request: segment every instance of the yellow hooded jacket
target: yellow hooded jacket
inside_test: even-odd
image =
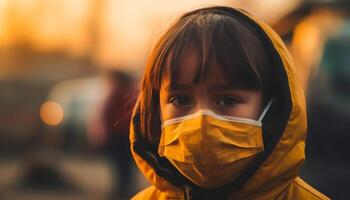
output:
[[[140,192],[132,198],[135,200],[158,199],[256,199],[300,200],[330,199],[305,183],[297,174],[304,161],[305,157],[305,142],[307,126],[305,97],[303,89],[297,77],[293,61],[287,49],[281,39],[270,27],[241,10],[236,10],[234,14],[251,22],[262,36],[266,38],[266,45],[270,46],[276,64],[279,68],[281,87],[285,92],[280,98],[280,100],[274,101],[263,122],[264,142],[265,149],[263,153],[257,157],[256,162],[244,173],[239,177],[234,182],[216,190],[205,189],[197,187],[191,183],[174,169],[166,160],[158,155],[157,148],[151,147],[143,140],[139,126],[138,102],[135,108],[133,115],[130,129],[131,151],[137,165],[144,175],[153,185]],[[226,196],[219,195],[226,193]],[[264,134],[267,132],[271,134]]]

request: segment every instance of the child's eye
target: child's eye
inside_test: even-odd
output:
[[[219,98],[218,96],[216,103],[218,106],[222,106],[227,107],[232,106],[237,103],[238,103],[238,101],[235,97],[229,96],[220,96]]]
[[[193,100],[190,97],[186,96],[175,96],[170,98],[170,102],[177,106],[186,107],[191,106],[193,104]]]

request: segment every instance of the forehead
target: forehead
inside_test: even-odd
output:
[[[204,67],[200,67],[198,53],[195,48],[191,45],[185,52],[176,69],[175,70],[170,61],[170,56],[166,57],[166,62],[162,80],[162,87],[170,88],[175,87],[178,85],[186,85],[206,83],[207,84],[214,84],[227,85],[231,83],[223,74],[220,68],[214,60],[214,59],[207,63]],[[199,81],[196,81],[196,77],[200,79]]]

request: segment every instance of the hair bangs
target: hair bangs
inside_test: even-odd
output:
[[[261,76],[264,70],[258,70],[266,67],[266,56],[262,45],[254,33],[245,25],[233,18],[217,14],[206,14],[201,17],[191,18],[189,23],[177,34],[173,44],[168,50],[167,56],[170,73],[171,87],[176,85],[182,60],[190,48],[195,51],[197,55],[196,70],[195,76],[192,83],[196,84],[203,80],[207,73],[209,67],[215,66],[225,77],[224,81],[229,83],[236,88],[257,90],[264,89]]]
[[[252,31],[236,19],[221,16],[214,29],[212,51],[215,52],[216,63],[228,82],[230,82],[235,88],[259,90],[263,89],[263,85],[261,76],[262,70],[258,70],[267,66],[265,53],[262,45]]]
[[[210,56],[207,55],[206,50],[206,44],[203,44],[205,40],[203,38],[203,34],[201,34],[201,30],[197,23],[191,22],[187,26],[182,32],[178,34],[177,38],[175,40],[174,44],[169,51],[167,59],[167,63],[169,66],[164,67],[169,67],[170,71],[170,86],[172,87],[176,85],[179,74],[181,67],[182,62],[187,53],[189,53],[189,50],[194,50],[197,55],[196,66],[196,71],[195,76],[192,83],[197,83],[203,78],[205,71],[206,62]]]

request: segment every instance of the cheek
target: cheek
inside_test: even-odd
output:
[[[262,111],[262,95],[259,93],[253,93],[246,97],[246,101],[245,99],[244,103],[241,103],[235,106],[234,109],[230,110],[229,113],[224,113],[233,116],[251,119],[257,120],[259,118]]]
[[[176,109],[172,104],[169,104],[162,102],[160,104],[160,112],[162,121],[163,121],[174,118],[182,116],[186,114],[186,112],[180,109]]]
[[[184,108],[179,108],[168,102],[168,97],[164,94],[161,91],[160,93],[160,100],[159,98],[160,106],[160,113],[162,121],[163,121],[174,118],[183,116],[187,114],[189,114],[189,110]]]
[[[168,103],[168,98],[161,90],[160,95],[160,100],[159,98],[160,106],[160,113],[162,121],[168,120],[169,119],[174,118],[175,115],[176,117],[177,112],[172,105]]]
[[[249,110],[247,107],[247,115],[249,115],[249,118],[252,119],[258,120],[258,119],[260,116],[261,111],[261,107],[259,103],[252,103],[250,107],[249,106]]]
[[[257,120],[259,118],[262,111],[262,102],[263,102],[261,93],[259,93],[252,95],[252,96],[242,112],[245,112],[248,118]]]

